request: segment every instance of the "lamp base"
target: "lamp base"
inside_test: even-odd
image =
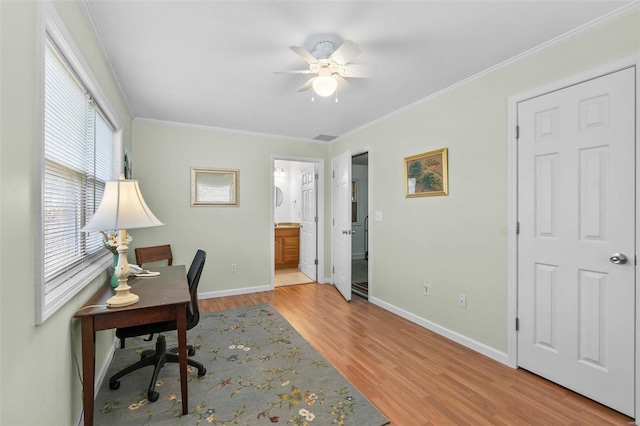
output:
[[[106,301],[108,307],[121,307],[131,305],[137,303],[139,300],[139,296],[132,293],[131,294],[129,290],[131,287],[125,284],[125,285],[120,284],[115,290],[117,293]]]
[[[132,288],[128,285],[128,278],[130,270],[127,259],[127,255],[128,247],[126,243],[127,239],[127,234],[126,230],[118,230],[118,263],[116,267],[115,274],[118,278],[119,285],[115,288],[116,295],[107,300],[107,307],[121,307],[131,305],[137,303],[140,297],[128,291]]]

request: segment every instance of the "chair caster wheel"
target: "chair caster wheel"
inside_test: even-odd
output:
[[[109,382],[109,387],[111,390],[115,390],[119,389],[120,385],[120,381]]]
[[[188,356],[192,356],[195,355],[196,351],[195,348],[191,347],[189,348],[188,348],[187,352]]]
[[[198,369],[198,376],[202,377],[203,376],[206,374],[206,368],[204,367],[200,369]]]
[[[159,393],[154,391],[150,391],[149,393],[148,391],[148,399],[150,402],[154,402],[158,400],[159,396]]]

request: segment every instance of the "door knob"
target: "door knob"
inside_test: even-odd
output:
[[[628,259],[624,254],[618,253],[616,253],[612,255],[609,260],[613,263],[616,264],[623,264],[627,263]]]

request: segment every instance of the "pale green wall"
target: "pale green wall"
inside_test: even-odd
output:
[[[375,298],[502,352],[507,351],[507,97],[620,58],[639,52],[638,12],[616,22],[574,38],[495,71],[326,146],[283,141],[277,139],[190,126],[142,121],[134,121],[134,177],[138,179],[146,199],[158,217],[166,223],[165,227],[134,231],[133,247],[152,244],[172,243],[178,263],[188,263],[197,248],[203,248],[211,254],[201,286],[201,292],[235,290],[270,284],[270,159],[272,154],[326,157],[325,201],[325,277],[330,277],[331,158],[349,149],[356,151],[370,147],[369,163],[373,173],[371,209],[383,212],[383,222],[370,221],[370,257],[374,272],[370,278]],[[447,197],[404,198],[403,157],[444,147],[449,147],[450,193]],[[189,170],[190,166],[240,168],[240,209],[189,207]],[[457,308],[457,296],[460,292],[467,295],[467,310]],[[426,298],[422,293],[425,278],[431,285],[432,296]],[[230,263],[238,263],[238,272],[230,273]]]
[[[2,187],[2,133],[0,129],[0,190]],[[3,345],[2,346],[3,339],[2,328],[0,325],[0,379],[2,376],[2,351]],[[2,262],[0,262],[0,309],[2,306],[2,267]],[[3,63],[2,56],[0,53],[0,100],[2,97],[2,82],[1,78],[2,74],[2,65]],[[1,423],[3,408],[2,388],[0,385],[0,423]],[[2,201],[0,194],[0,241],[2,241],[2,217],[1,210]],[[2,102],[0,102],[0,124],[1,126],[2,110]],[[0,29],[0,52],[2,47],[2,32]],[[2,9],[0,6],[0,26],[2,22]],[[2,245],[0,242],[0,259],[2,259]],[[0,319],[1,321],[1,314]]]
[[[2,230],[0,268],[0,332],[2,339],[0,358],[0,375],[1,403],[0,424],[13,426],[45,423],[51,425],[67,426],[76,423],[82,408],[81,387],[72,358],[72,343],[70,329],[74,330],[75,350],[80,356],[78,324],[70,320],[73,314],[106,278],[106,273],[102,275],[42,325],[35,326],[34,301],[35,288],[36,216],[37,196],[36,191],[39,117],[38,112],[39,68],[38,47],[41,21],[39,15],[41,3],[28,1],[0,1],[1,58],[0,81],[0,226]],[[81,51],[123,126],[125,144],[131,147],[131,120],[115,82],[111,77],[94,36],[76,2],[65,1],[54,4],[59,14]],[[113,332],[102,332],[98,334],[97,367],[101,367],[113,339]]]
[[[373,297],[503,352],[507,350],[507,103],[508,97],[640,51],[639,14],[635,13],[619,21],[563,43],[496,71],[353,134],[330,146],[330,158],[346,150],[370,146],[369,164],[373,171],[371,209],[383,212],[383,222],[370,221],[370,257],[373,267]],[[442,197],[404,198],[404,157],[444,147],[449,149],[449,195]],[[459,292],[467,295],[467,309],[456,307]],[[423,296],[423,283],[426,278],[431,283],[431,297]]]
[[[166,226],[135,232],[132,246],[171,242],[178,263],[189,263],[197,247],[210,253],[200,291],[236,290],[270,283],[270,159],[272,154],[325,158],[326,271],[330,268],[330,158],[349,148],[371,147],[369,161],[373,171],[371,209],[383,211],[384,222],[370,221],[374,297],[502,351],[506,351],[506,321],[507,97],[639,51],[638,13],[493,73],[358,132],[328,146],[202,128],[134,121],[133,169],[148,203]],[[34,326],[35,195],[37,130],[37,53],[38,3],[26,1],[14,2],[0,1],[0,232],[0,336],[0,388],[1,402],[0,425],[31,425],[37,417],[52,425],[72,425],[81,411],[81,387],[72,362],[71,317],[106,276],[102,276],[41,326]],[[405,200],[403,190],[403,157],[442,147],[450,148],[450,196]],[[128,114],[93,36],[76,2],[60,2],[55,5],[124,125],[125,144],[131,148],[132,127]],[[189,203],[189,170],[190,166],[240,168],[240,208],[190,208]],[[98,353],[105,355],[112,340],[112,333],[99,333]],[[467,293],[469,307],[464,311],[455,306],[456,294]],[[421,296],[423,279],[432,282],[432,297]],[[238,272],[230,274],[229,263],[238,263]],[[74,325],[74,337],[78,340],[78,325]]]
[[[133,173],[139,184],[146,201],[154,213],[165,225],[161,227],[133,230],[132,247],[171,243],[175,264],[189,264],[198,248],[205,250],[208,256],[199,289],[201,293],[271,285],[271,249],[273,245],[271,233],[271,178],[273,174],[271,155],[300,156],[324,159],[327,149],[325,144],[309,143],[256,135],[251,135],[200,127],[136,120],[134,126]],[[190,171],[191,167],[239,169],[239,207],[190,207]],[[237,272],[230,273],[231,263],[237,263]]]

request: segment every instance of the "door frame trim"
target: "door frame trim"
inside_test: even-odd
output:
[[[517,113],[518,103],[555,91],[609,74],[625,69],[635,67],[636,71],[636,148],[638,145],[638,135],[640,135],[640,123],[638,103],[640,99],[640,55],[636,54],[568,77],[534,89],[509,97],[507,114],[508,168],[507,242],[507,364],[513,368],[517,368],[517,333],[515,326],[517,316],[518,272],[517,268],[518,254],[518,241],[516,233],[516,226],[518,218],[517,206],[518,194],[518,174],[517,165],[518,159],[516,129],[518,121]],[[636,417],[640,410],[640,385],[639,381],[640,357],[640,316],[636,315],[635,334],[635,409]],[[636,253],[640,244],[640,214],[640,177],[640,173],[636,173],[636,188],[635,241]],[[636,149],[636,170],[640,164],[640,150]],[[640,292],[636,290],[636,313],[640,304]],[[640,268],[636,267],[635,282],[640,283]]]
[[[316,164],[318,177],[316,191],[316,206],[318,218],[316,237],[316,254],[318,261],[316,277],[316,281],[321,284],[326,282],[324,275],[325,259],[325,237],[324,233],[325,221],[325,198],[324,193],[325,189],[325,160],[321,158],[283,155],[272,154],[270,161],[270,218],[270,250],[271,290],[275,289],[275,252],[274,241],[275,237],[274,218],[274,190],[275,181],[273,172],[276,160],[290,161],[310,163]]]
[[[364,252],[368,251],[367,269],[368,289],[368,300],[374,297],[373,292],[374,286],[372,253],[371,246],[372,248],[371,239],[371,205],[373,181],[371,154],[371,145],[366,146],[358,149],[352,149],[352,157],[367,153],[369,156],[367,167],[367,184],[368,188],[367,195],[367,215],[369,218],[369,225],[367,233],[367,245]],[[364,233],[364,223],[362,231]],[[352,166],[353,168],[353,161]]]

